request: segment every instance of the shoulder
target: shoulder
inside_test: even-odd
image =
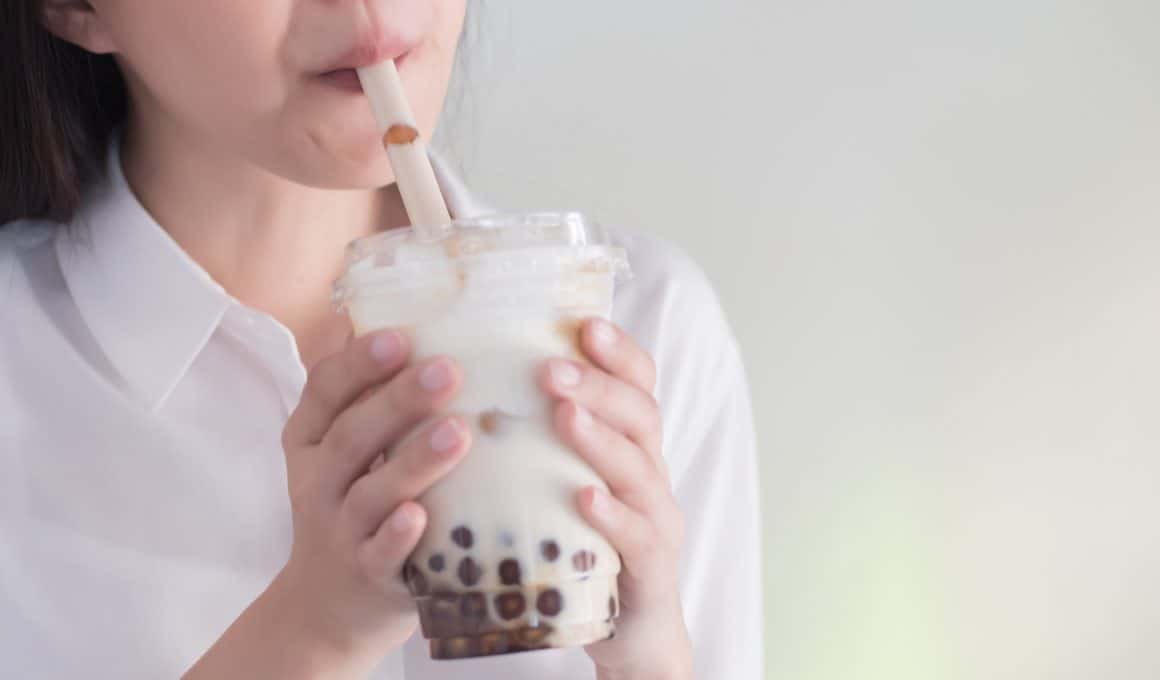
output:
[[[683,249],[666,239],[635,229],[616,227],[609,229],[614,243],[627,251],[632,277],[618,288],[614,319],[656,356],[658,365],[667,362],[687,365],[694,358],[699,363],[712,362],[735,352],[735,340],[717,293],[702,267]]]
[[[631,294],[641,294],[651,296],[674,293],[689,300],[712,306],[717,304],[716,294],[704,271],[688,253],[671,241],[643,231],[626,227],[617,226],[609,229],[613,242],[624,249],[628,254],[633,275],[631,281],[626,287]]]
[[[40,303],[36,295],[30,295],[31,285],[28,274],[45,254],[45,249],[51,246],[55,227],[53,223],[22,220],[0,225],[0,413],[12,414],[13,405],[10,400],[21,381],[14,372],[22,365],[26,366],[30,357],[20,349],[31,345],[26,340],[29,333],[26,324],[36,316],[27,313]]]

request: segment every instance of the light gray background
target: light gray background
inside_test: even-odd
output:
[[[468,94],[441,134],[457,144],[474,185],[501,206],[517,208],[573,207],[664,234],[693,254],[716,284],[748,359],[761,442],[769,679],[1160,678],[1160,309],[1160,3],[1152,1],[733,1],[503,0],[472,8],[483,10],[463,83]]]

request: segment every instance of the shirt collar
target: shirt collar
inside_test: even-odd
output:
[[[126,388],[137,395],[152,411],[158,409],[180,381],[217,328],[230,305],[239,304],[157,224],[134,195],[125,178],[120,159],[117,135],[111,142],[105,179],[90,191],[75,218],[58,231],[54,243],[66,284],[87,327],[118,373]],[[453,217],[460,218],[489,212],[475,199],[444,159],[432,153],[437,178]]]

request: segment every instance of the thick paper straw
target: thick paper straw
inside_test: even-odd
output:
[[[371,106],[374,116],[383,135],[382,139],[395,173],[400,193],[413,228],[420,237],[435,237],[440,227],[450,224],[452,220],[441,192],[424,142],[421,137],[393,59],[357,70],[358,75]]]

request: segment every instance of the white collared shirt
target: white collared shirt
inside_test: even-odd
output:
[[[280,431],[299,398],[306,376],[293,335],[278,321],[235,300],[174,242],[137,201],[123,175],[114,143],[106,181],[92,191],[69,225],[24,221],[0,227],[0,677],[66,680],[81,678],[174,679],[188,669],[273,578],[290,554],[291,526]],[[713,291],[697,266],[669,244],[640,233],[613,228],[614,239],[628,251],[635,278],[618,289],[614,319],[656,357],[660,378],[657,392],[665,423],[665,452],[688,527],[679,580],[685,613],[694,644],[698,679],[757,680],[761,675],[761,600],[755,442],[745,376],[738,350]],[[592,665],[580,648],[457,662],[428,661],[425,642],[417,635],[372,675],[381,680],[520,680],[594,677]],[[440,182],[454,213],[461,217],[478,209],[457,179],[441,165]]]

